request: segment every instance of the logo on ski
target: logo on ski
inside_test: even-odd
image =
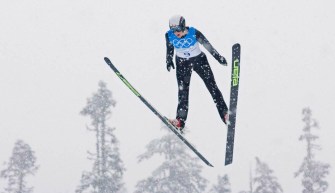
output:
[[[116,73],[117,75],[126,85],[136,96],[140,96],[140,95],[132,85],[119,73],[118,72]]]
[[[239,59],[235,59],[233,63],[233,77],[232,75],[233,86],[237,86],[239,83]]]

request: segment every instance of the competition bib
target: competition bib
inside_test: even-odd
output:
[[[190,27],[188,33],[185,37],[181,38],[179,38],[175,35],[174,34],[172,30],[168,31],[168,35],[170,43],[173,44],[174,47],[176,51],[176,55],[179,57],[184,58],[188,58],[196,56],[200,54],[201,52],[199,45],[199,44],[196,39],[195,30],[194,28]]]

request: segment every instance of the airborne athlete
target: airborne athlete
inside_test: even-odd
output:
[[[192,27],[185,26],[185,20],[181,15],[177,15],[170,18],[169,24],[170,30],[165,34],[167,50],[166,63],[168,71],[175,68],[173,61],[174,51],[176,49],[176,72],[179,91],[178,96],[179,99],[176,118],[170,120],[160,113],[138,92],[116,68],[110,60],[106,56],[104,59],[109,66],[122,81],[155,115],[187,146],[205,163],[209,166],[213,167],[213,165],[190,143],[182,136],[182,129],[184,128],[187,117],[188,109],[188,104],[189,88],[191,76],[193,70],[201,77],[210,93],[215,103],[220,116],[223,122],[228,125],[227,136],[225,165],[231,164],[233,160],[233,155],[235,132],[236,112],[238,96],[239,79],[240,71],[240,57],[241,47],[239,43],[234,44],[232,48],[232,57],[233,61],[231,79],[230,104],[229,116],[227,106],[220,91],[217,86],[211,69],[205,54],[199,49],[199,43],[203,45],[220,64],[227,66],[226,59],[217,52],[201,32]]]
[[[195,71],[203,80],[215,103],[220,116],[223,122],[227,125],[228,117],[228,108],[218,87],[215,81],[213,73],[206,57],[205,53],[200,50],[199,43],[203,45],[208,52],[222,65],[227,66],[226,59],[217,52],[203,34],[193,27],[186,26],[184,16],[176,15],[170,18],[169,23],[170,30],[165,34],[167,51],[166,60],[167,69],[169,72],[171,68],[175,69],[175,66],[173,61],[174,51],[175,49],[176,53],[175,59],[176,63],[176,73],[178,86],[178,104],[176,118],[168,120],[178,129],[181,130],[184,128],[187,117],[189,105],[189,89],[192,71]]]

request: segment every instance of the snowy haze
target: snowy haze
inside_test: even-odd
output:
[[[185,16],[187,25],[193,26],[201,31],[221,54],[231,61],[231,46],[238,41],[242,45],[240,91],[238,109],[234,161],[232,165],[224,167],[226,129],[219,117],[210,95],[201,79],[193,72],[190,93],[190,109],[187,124],[191,131],[187,137],[212,164],[215,168],[204,167],[203,174],[209,181],[209,189],[217,180],[217,175],[229,174],[233,192],[248,190],[250,166],[254,167],[255,155],[269,164],[285,192],[301,192],[301,179],[293,177],[305,155],[305,144],[297,141],[303,129],[302,109],[308,106],[313,110],[313,118],[318,119],[321,129],[314,133],[321,138],[318,142],[323,148],[317,155],[317,159],[335,167],[334,140],[335,91],[334,87],[335,54],[334,1],[292,0],[275,1],[257,0],[250,1],[242,0],[179,1],[135,0],[110,1],[64,0],[53,1],[49,0],[0,0],[0,170],[4,169],[2,164],[9,159],[15,142],[20,139],[28,143],[35,152],[40,168],[34,177],[30,177],[29,184],[35,187],[34,193],[59,192],[73,192],[80,182],[82,171],[91,169],[92,163],[86,159],[88,150],[94,150],[94,134],[85,130],[91,121],[78,113],[84,108],[86,101],[97,89],[99,80],[105,81],[117,102],[108,125],[116,128],[115,133],[120,142],[120,153],[127,169],[124,179],[128,191],[132,192],[137,182],[147,177],[160,163],[161,159],[138,163],[138,155],[144,152],[149,141],[165,134],[161,127],[161,123],[123,84],[105,64],[103,57],[108,56],[122,73],[147,100],[162,113],[169,117],[174,117],[177,103],[177,84],[174,71],[167,72],[165,62],[166,51],[164,34],[168,29],[168,20],[171,15],[178,14]],[[229,102],[230,66],[223,67],[206,51],[218,85],[226,101]],[[327,192],[335,192],[335,179],[334,168],[326,179],[331,185]],[[5,181],[0,179],[0,190],[5,186]]]

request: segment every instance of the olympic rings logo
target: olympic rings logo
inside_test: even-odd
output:
[[[181,40],[175,39],[173,41],[173,45],[177,48],[187,48],[191,46],[193,42],[194,41],[190,38],[186,38],[188,39],[179,39]]]

